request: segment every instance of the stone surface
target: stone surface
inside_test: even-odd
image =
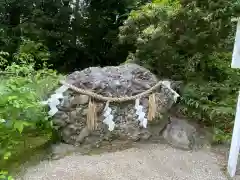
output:
[[[76,147],[74,147],[74,146],[62,143],[58,143],[60,144],[55,144],[51,145],[50,151],[51,159],[56,160],[56,159],[60,159],[66,156],[71,154],[72,153],[76,151]]]
[[[78,154],[73,154],[65,157],[59,160],[51,161],[42,161],[39,165],[26,169],[24,175],[19,175],[15,180],[228,180],[218,164],[219,162],[216,155],[208,150],[195,151],[191,152],[187,151],[177,150],[165,145],[145,145],[138,148],[133,148],[118,152],[110,153],[106,153],[99,155],[85,156]]]
[[[86,95],[79,95],[75,96],[72,100],[71,103],[71,105],[75,106],[73,105],[83,105],[88,103],[89,97]]]
[[[171,118],[170,122],[169,123],[165,129],[164,128],[163,135],[164,139],[170,144],[175,147],[188,150],[192,150],[194,145],[195,145],[197,140],[199,137],[199,135],[195,127],[184,120],[183,119]]]
[[[156,91],[156,98],[158,117],[153,122],[149,122],[149,125],[153,124],[159,127],[155,129],[157,132],[151,132],[151,128],[144,129],[140,126],[135,113],[136,111],[134,108],[135,102],[133,101],[118,103],[110,103],[110,105],[116,126],[114,130],[109,134],[108,128],[103,122],[103,110],[105,106],[105,102],[95,100],[97,107],[97,113],[98,117],[97,128],[94,132],[86,132],[86,118],[88,110],[88,103],[89,97],[69,90],[64,93],[64,99],[58,107],[59,111],[53,118],[53,123],[57,128],[62,139],[65,143],[77,145],[85,143],[97,143],[92,141],[100,142],[104,139],[114,139],[112,138],[127,139],[132,141],[147,140],[151,138],[153,134],[158,134],[160,132],[167,122],[164,118],[168,111],[172,106],[174,102],[174,93],[165,86],[160,86]],[[86,89],[104,96],[110,97],[133,96],[145,91],[156,84],[159,80],[150,71],[136,64],[125,64],[125,65],[100,68],[101,67],[92,67],[79,71],[74,72],[68,76],[67,75],[66,81],[79,88]],[[144,106],[143,110],[147,117],[148,107],[148,96],[140,98],[140,104]],[[171,83],[175,86],[177,84]]]

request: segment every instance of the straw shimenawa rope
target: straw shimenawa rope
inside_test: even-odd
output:
[[[135,100],[142,97],[147,95],[151,93],[155,90],[161,85],[165,85],[161,82],[163,81],[160,81],[152,87],[149,89],[141,93],[134,96],[114,97],[106,97],[98,94],[91,91],[78,88],[64,81],[60,81],[61,84],[66,86],[75,91],[82,94],[87,95],[90,97],[88,109],[87,118],[87,125],[88,129],[92,131],[96,129],[97,127],[97,119],[96,104],[92,101],[95,99],[103,101],[112,102],[123,102],[128,101]],[[149,96],[149,103],[148,118],[150,121],[154,119],[156,115],[157,108],[155,107],[157,106],[156,104],[155,93],[154,93]]]
[[[148,116],[148,120],[151,121],[155,118],[157,110],[156,104],[156,100],[155,93],[153,93],[149,96],[149,100],[148,103],[149,101]]]
[[[87,120],[86,125],[87,123],[87,128],[92,131],[96,129],[97,129],[97,119],[96,104],[93,102],[92,98],[90,98],[88,108],[87,116]]]
[[[64,85],[77,92],[88,96],[98,100],[104,101],[115,102],[123,102],[128,101],[135,100],[144,96],[151,93],[161,85],[165,85],[161,82],[163,81],[160,81],[152,87],[149,89],[139,94],[132,96],[113,97],[106,97],[98,94],[91,91],[78,88],[64,81],[60,81],[61,84]]]

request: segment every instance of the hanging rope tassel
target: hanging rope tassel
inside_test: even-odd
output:
[[[94,103],[91,99],[90,97],[88,106],[87,121],[87,128],[92,131],[95,130],[96,130],[97,126],[97,112],[96,107],[97,107],[95,103]]]
[[[149,106],[148,113],[148,120],[151,121],[156,117],[156,113],[157,109],[156,100],[155,93],[152,93],[149,97],[149,103],[148,101]]]

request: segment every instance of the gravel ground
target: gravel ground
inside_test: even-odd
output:
[[[174,149],[166,145],[143,145],[139,148],[133,148],[123,151],[98,155],[86,156],[75,154],[67,156],[62,159],[53,161],[42,161],[39,165],[27,169],[24,176],[16,179],[19,180],[227,180],[227,177],[221,172],[218,160],[214,154],[207,150],[203,150],[195,152],[190,152]]]

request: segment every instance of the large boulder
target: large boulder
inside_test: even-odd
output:
[[[137,120],[136,110],[134,108],[135,102],[131,101],[119,103],[110,103],[110,107],[112,108],[113,120],[116,125],[113,131],[109,132],[107,125],[103,123],[103,111],[106,102],[96,100],[98,120],[97,130],[90,132],[86,125],[86,117],[87,115],[89,96],[75,92],[71,90],[67,90],[64,94],[63,102],[58,107],[59,111],[55,114],[53,119],[54,125],[58,128],[60,136],[65,143],[73,144],[94,143],[104,140],[110,140],[114,138],[125,139],[136,141],[142,139],[147,140],[153,135],[158,135],[168,122],[167,113],[173,104],[174,102],[174,94],[172,90],[163,85],[156,89],[157,118],[152,121],[148,121],[148,128],[142,128]],[[125,64],[120,66],[98,67],[91,67],[80,71],[76,71],[66,77],[66,82],[82,89],[89,90],[104,96],[110,97],[133,96],[145,91],[155,85],[159,80],[148,70],[136,64]],[[148,111],[148,95],[140,99],[140,104],[144,106],[143,110],[147,115]]]

